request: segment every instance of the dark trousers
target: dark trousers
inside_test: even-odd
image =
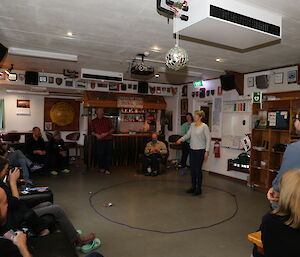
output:
[[[154,153],[150,155],[144,155],[143,162],[143,171],[147,171],[145,170],[150,166],[153,172],[154,171],[159,171],[159,165],[162,158],[161,154],[157,153]]]
[[[48,158],[48,168],[51,172],[52,170],[59,171],[60,171],[68,168],[69,164],[69,159],[68,155],[65,157],[61,155],[58,153],[49,153]]]
[[[200,189],[202,185],[202,167],[204,159],[205,151],[205,149],[195,150],[190,149],[190,165],[192,181],[192,187],[194,188],[198,187]]]
[[[30,154],[29,154],[26,156],[34,163],[36,163],[46,165],[47,163],[47,155]]]
[[[112,156],[112,140],[97,140],[96,145],[96,158],[99,160],[97,161],[100,169],[108,170],[109,171],[111,170]]]
[[[190,152],[190,144],[186,142],[183,142],[182,145],[182,154],[181,163],[180,163],[182,167],[186,167],[186,164],[188,156]]]

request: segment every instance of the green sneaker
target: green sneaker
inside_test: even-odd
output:
[[[62,173],[66,174],[70,173],[70,170],[69,169],[65,169],[61,171]]]
[[[55,176],[58,175],[58,172],[53,170],[53,171],[50,172],[51,174]]]

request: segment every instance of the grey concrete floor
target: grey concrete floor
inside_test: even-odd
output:
[[[260,223],[261,217],[268,211],[268,203],[264,194],[247,188],[245,184],[217,176],[205,173],[204,178],[204,185],[211,186],[230,192],[236,196],[238,204],[238,212],[234,218],[222,224],[209,228],[174,234],[164,234],[138,230],[112,223],[97,214],[90,206],[89,201],[90,193],[109,187],[93,196],[92,203],[97,211],[109,218],[132,226],[167,232],[196,227],[208,226],[231,216],[235,209],[235,203],[233,197],[226,193],[209,187],[203,187],[203,195],[195,197],[185,193],[185,189],[189,187],[190,178],[188,173],[184,176],[179,176],[175,170],[170,170],[166,173],[157,177],[145,177],[136,173],[135,168],[115,169],[112,175],[108,176],[91,170],[85,172],[85,168],[79,162],[72,166],[72,173],[68,175],[61,175],[57,177],[38,177],[34,179],[40,184],[48,185],[54,193],[54,201],[63,208],[74,225],[85,232],[96,232],[103,244],[97,251],[108,257],[217,257],[250,257],[252,246],[247,240],[247,234],[256,230]],[[113,202],[113,207],[109,208],[103,207],[106,202]]]

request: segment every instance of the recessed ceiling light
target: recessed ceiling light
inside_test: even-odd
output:
[[[216,62],[224,62],[224,59],[220,58],[218,58],[217,57]]]
[[[73,36],[73,33],[72,32],[68,32],[67,35],[69,36]]]
[[[153,46],[152,48],[151,46],[151,51],[156,52],[160,52],[161,50],[162,49],[157,46]]]
[[[161,76],[159,74],[155,74],[155,77],[158,78]]]

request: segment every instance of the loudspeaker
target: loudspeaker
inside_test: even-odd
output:
[[[26,71],[25,74],[25,84],[34,85],[38,85],[38,81],[39,73],[37,72]]]
[[[0,63],[2,60],[6,55],[8,51],[8,48],[7,48],[3,45],[0,43]]]
[[[256,85],[258,89],[265,89],[269,87],[269,84],[268,75],[259,75],[261,76],[256,76]]]
[[[147,94],[148,94],[148,83],[146,82],[138,82],[138,93]]]
[[[235,89],[235,76],[233,75],[221,75],[220,77],[222,89],[226,91],[228,91],[234,89]]]

